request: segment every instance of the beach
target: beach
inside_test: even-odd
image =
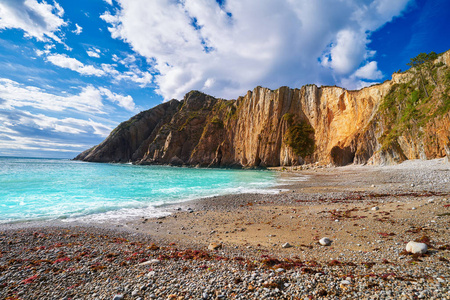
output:
[[[168,216],[153,218],[144,215],[119,222],[66,222],[58,221],[34,223],[8,224],[0,225],[0,299],[301,299],[449,299],[450,263],[450,164],[444,158],[426,161],[414,160],[395,166],[367,166],[353,165],[340,168],[311,166],[307,169],[279,168],[280,175],[285,180],[278,194],[239,194],[202,199],[163,207]],[[405,254],[405,246],[410,241],[417,241],[427,244],[428,252],[420,255]],[[326,236],[332,241],[330,246],[321,246],[318,241]]]

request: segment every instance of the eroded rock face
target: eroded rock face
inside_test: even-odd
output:
[[[217,99],[197,91],[188,92],[182,101],[173,100],[141,113],[118,126],[105,141],[79,155],[74,159],[102,162],[131,162],[139,164],[163,164],[223,167],[260,167],[297,165],[305,163],[344,165],[354,163],[390,164],[417,158],[428,159],[450,155],[450,112],[445,108],[449,99],[450,73],[449,69],[450,57],[448,51],[437,60],[433,79],[436,83],[429,98],[421,97],[417,72],[413,70],[393,75],[393,80],[356,91],[349,91],[339,87],[320,87],[308,85],[296,90],[285,87],[274,90],[258,87],[236,100]],[[414,97],[416,101],[409,106],[404,105]]]

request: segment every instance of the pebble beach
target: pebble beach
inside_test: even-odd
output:
[[[5,224],[0,226],[0,299],[294,299],[450,299],[450,164],[444,158],[430,161],[409,161],[396,166],[356,166],[321,168],[313,166],[304,170],[280,169],[280,176],[286,179],[278,194],[237,194],[199,200],[163,207],[168,216],[155,218],[143,215],[118,223],[63,222],[59,221],[33,223]],[[404,250],[410,240],[426,245],[427,253],[411,254]],[[320,243],[325,237],[329,242]]]

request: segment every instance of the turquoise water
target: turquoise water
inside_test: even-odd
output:
[[[164,204],[210,196],[246,192],[258,192],[264,188],[273,187],[276,182],[276,173],[268,171],[182,168],[163,166],[136,166],[128,164],[104,164],[55,159],[10,158],[0,157],[0,223],[19,221],[74,218],[87,216],[93,219],[123,216],[158,214],[156,207]]]

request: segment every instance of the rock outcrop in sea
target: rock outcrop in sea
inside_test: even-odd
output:
[[[132,162],[136,164],[163,164],[211,167],[261,167],[301,165],[306,163],[331,164],[340,166],[353,163],[362,164],[396,164],[408,159],[429,159],[450,156],[450,50],[433,61],[404,72],[394,73],[390,81],[353,91],[334,86],[307,85],[297,89],[282,87],[276,90],[258,87],[235,100],[223,100],[195,91],[188,92],[182,101],[171,100],[141,113],[122,123],[100,144],[78,155],[75,159],[93,162]]]

